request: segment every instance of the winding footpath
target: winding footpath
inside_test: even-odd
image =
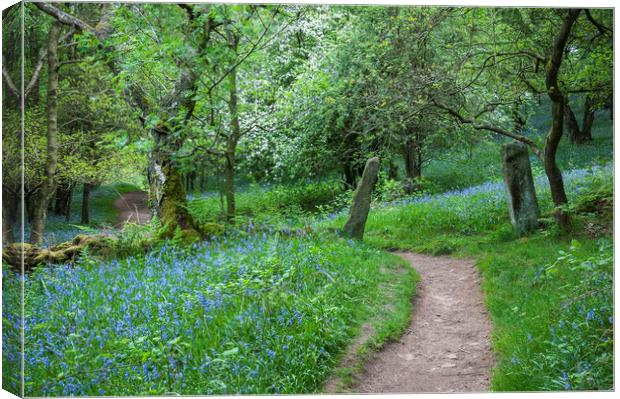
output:
[[[114,206],[119,212],[119,222],[118,227],[122,227],[127,223],[143,224],[149,222],[151,217],[151,214],[148,208],[147,203],[148,194],[143,191],[135,191],[121,194],[114,202]]]
[[[362,393],[484,392],[489,390],[489,370],[495,364],[490,342],[491,325],[480,287],[481,280],[473,261],[408,253],[395,253],[411,263],[421,276],[415,299],[411,324],[399,340],[388,344],[368,360],[365,369],[357,379],[357,384],[352,387],[351,392]]]

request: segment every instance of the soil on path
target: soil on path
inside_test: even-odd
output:
[[[119,212],[119,227],[123,227],[128,222],[139,224],[143,224],[150,221],[151,215],[147,205],[147,193],[143,191],[135,191],[121,194],[119,198],[114,201],[114,206]]]
[[[411,393],[434,392],[481,392],[489,390],[489,370],[495,364],[490,342],[491,325],[480,287],[480,277],[472,261],[407,253],[395,253],[411,263],[421,276],[415,299],[411,324],[399,340],[388,344],[368,360],[364,370],[351,390],[357,393]]]

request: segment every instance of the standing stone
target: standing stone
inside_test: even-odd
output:
[[[363,237],[365,225],[370,207],[371,199],[371,195],[376,182],[379,168],[379,160],[376,156],[367,161],[363,173],[362,177],[354,194],[349,217],[344,227],[344,231],[348,236],[361,240]]]
[[[508,196],[508,204],[511,221],[518,234],[521,235],[535,230],[538,226],[539,210],[535,191],[527,145],[520,142],[515,141],[506,144],[502,146],[502,158],[504,178]]]

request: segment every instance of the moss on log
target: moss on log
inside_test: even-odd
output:
[[[3,247],[2,257],[4,261],[17,271],[21,271],[21,258],[23,252],[24,264],[24,271],[29,271],[36,266],[42,264],[57,264],[74,262],[87,247],[90,254],[103,256],[112,254],[114,249],[115,239],[109,236],[97,234],[99,235],[79,235],[70,241],[64,242],[49,248],[41,248],[31,244],[25,243],[14,243]]]

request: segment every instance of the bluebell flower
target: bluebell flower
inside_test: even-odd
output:
[[[572,387],[568,376],[566,372],[564,371],[562,374],[563,388],[566,390],[570,390]]]

